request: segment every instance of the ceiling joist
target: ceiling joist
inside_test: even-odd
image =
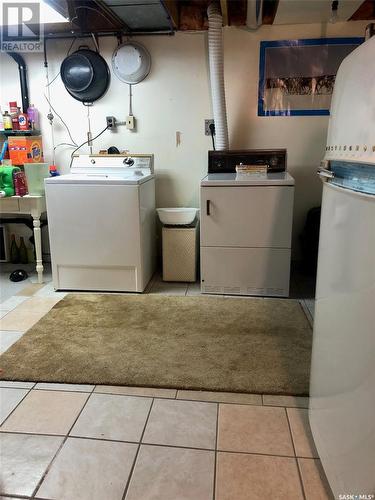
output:
[[[364,20],[374,20],[375,18],[375,0],[365,0],[357,10],[351,17],[350,19],[351,21]]]
[[[199,31],[208,30],[207,9],[212,0],[141,0],[90,0],[44,0],[70,21],[66,23],[50,24],[45,25],[45,34],[49,37],[54,35],[75,36],[88,33],[114,33],[134,35],[138,33],[162,33],[171,34],[174,30],[189,31]],[[262,24],[270,25],[275,24],[322,22],[328,22],[331,6],[331,0],[314,1],[310,0],[262,0]],[[246,26],[248,0],[217,0],[220,4],[224,26]],[[350,11],[342,4],[343,19],[350,16],[349,21],[368,20],[375,20],[375,0],[365,0],[361,3],[357,0],[353,0],[354,8]],[[251,5],[258,7],[253,1]]]

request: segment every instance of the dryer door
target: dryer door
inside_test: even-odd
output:
[[[291,248],[291,238],[293,209],[294,187],[290,186],[238,186],[227,186],[219,187],[201,186],[201,245],[206,246],[276,248]]]

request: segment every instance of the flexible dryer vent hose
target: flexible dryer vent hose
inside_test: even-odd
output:
[[[208,47],[212,104],[216,138],[216,150],[224,150],[229,148],[227,119],[225,93],[224,80],[224,61],[223,48],[222,19],[221,12],[216,2],[209,5],[207,12],[208,18]]]

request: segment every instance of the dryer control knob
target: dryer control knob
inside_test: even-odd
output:
[[[274,156],[270,158],[269,164],[274,167],[278,165],[278,158]]]

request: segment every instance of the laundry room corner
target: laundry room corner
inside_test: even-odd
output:
[[[133,131],[120,127],[114,132],[108,131],[98,139],[97,148],[104,149],[112,145],[135,152],[152,152],[155,156],[155,168],[160,179],[156,187],[156,203],[157,207],[172,206],[199,206],[199,182],[206,171],[207,151],[211,146],[211,138],[204,135],[204,120],[212,116],[209,85],[206,35],[202,32],[177,32],[174,37],[162,36],[135,37],[149,50],[152,57],[152,69],[147,79],[133,89],[133,110],[137,120],[137,130]],[[225,75],[230,143],[233,149],[286,147],[288,151],[288,168],[296,180],[293,240],[293,259],[300,259],[299,238],[308,208],[319,204],[321,187],[315,173],[320,160],[319,152],[324,149],[329,117],[294,117],[292,123],[288,117],[256,117],[259,57],[257,48],[260,40],[322,36],[322,24],[285,26],[262,26],[258,31],[251,33],[231,27],[224,27]],[[101,131],[106,125],[105,116],[115,116],[120,122],[128,113],[128,86],[113,76],[104,100],[100,100],[90,109],[92,133]],[[69,127],[74,138],[79,144],[87,139],[87,110],[77,101],[68,98],[62,81],[59,77],[51,86],[52,103]],[[50,126],[47,117],[49,105],[39,90],[46,80],[41,54],[25,54],[28,67],[30,92],[40,113],[46,159],[52,161]],[[5,54],[1,52],[2,80],[2,98],[6,103],[15,93],[12,82],[18,79],[18,67]],[[51,79],[59,73],[60,65],[69,48],[71,40],[48,41],[48,65]],[[357,21],[352,23],[338,23],[325,26],[324,36],[360,36],[364,31],[366,22]],[[56,151],[56,162],[63,173],[69,170],[71,149],[61,146]],[[109,64],[117,39],[103,38],[99,41],[101,53]],[[56,115],[55,120],[55,144],[67,142],[67,131]]]
[[[375,425],[375,338],[373,334],[375,286],[375,182],[374,99],[375,0],[2,0],[0,20],[0,498],[38,500],[375,500]]]

